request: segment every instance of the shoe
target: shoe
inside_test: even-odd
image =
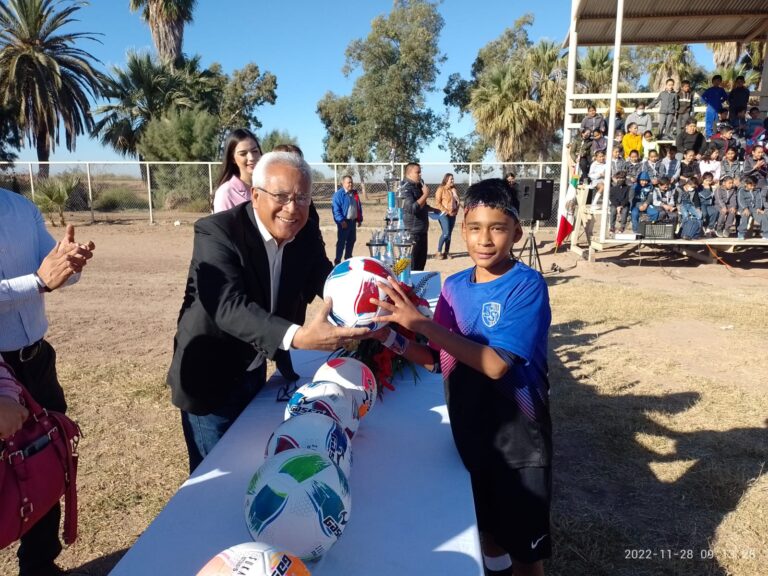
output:
[[[740,241],[744,241],[746,239],[744,234],[738,234],[737,240],[738,239]]]

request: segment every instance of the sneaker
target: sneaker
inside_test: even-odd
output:
[[[744,234],[738,234],[737,240],[738,239],[740,241],[744,241],[746,239]]]

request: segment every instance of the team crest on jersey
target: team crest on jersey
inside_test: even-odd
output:
[[[485,325],[490,328],[497,324],[500,318],[501,305],[496,302],[488,302],[483,304],[482,311],[482,320]]]

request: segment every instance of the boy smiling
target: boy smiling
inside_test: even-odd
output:
[[[392,314],[380,317],[375,321],[391,321],[429,338],[429,345],[401,341],[391,348],[414,362],[443,373],[448,408],[455,445],[470,475],[487,574],[543,575],[543,560],[551,555],[550,521],[552,441],[547,360],[547,342],[551,316],[547,287],[542,275],[511,257],[511,248],[523,237],[518,214],[518,201],[502,179],[488,179],[471,186],[466,193],[462,231],[473,266],[446,279],[432,320],[421,315],[392,278],[392,287],[381,285],[391,301],[371,300]],[[386,328],[375,335],[386,345],[394,339]]]

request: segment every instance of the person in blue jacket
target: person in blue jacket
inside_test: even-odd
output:
[[[337,226],[337,239],[334,265],[341,262],[343,256],[345,260],[351,257],[356,239],[356,228],[362,225],[363,219],[363,212],[358,193],[353,187],[353,180],[351,176],[347,175],[342,178],[342,187],[335,192],[332,201],[333,218]]]
[[[719,114],[723,108],[723,104],[728,100],[728,94],[721,86],[722,78],[719,74],[712,77],[712,86],[703,92],[700,98],[706,103],[705,124],[705,135],[707,139],[711,138],[714,132],[714,127],[718,119]]]

